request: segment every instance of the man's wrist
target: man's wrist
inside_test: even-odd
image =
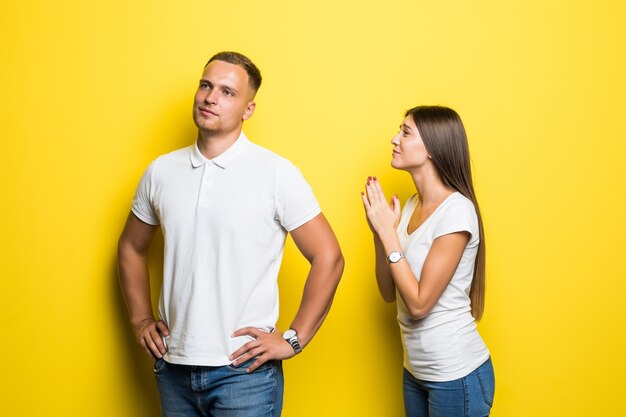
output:
[[[132,320],[131,319],[131,324],[133,328],[139,327],[140,326],[144,323],[150,320],[155,321],[154,317],[152,316],[148,316],[140,319]]]
[[[284,340],[288,342],[294,351],[295,354],[298,354],[302,352],[302,347],[298,338],[297,332],[293,329],[288,329],[288,330],[284,332],[282,336]]]

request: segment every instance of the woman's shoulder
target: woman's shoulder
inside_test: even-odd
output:
[[[475,207],[472,201],[459,192],[453,192],[442,204],[441,210],[438,210],[438,223],[447,224],[464,224],[468,226],[477,226],[477,215]]]
[[[445,201],[445,206],[447,212],[449,210],[454,211],[466,211],[475,213],[475,207],[472,201],[459,192],[458,191],[451,194]]]

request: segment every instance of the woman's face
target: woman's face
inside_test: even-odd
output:
[[[410,114],[404,120],[397,135],[393,138],[391,142],[394,146],[393,148],[391,166],[394,168],[404,170],[410,170],[421,167],[429,161],[430,157],[428,153],[417,128]]]

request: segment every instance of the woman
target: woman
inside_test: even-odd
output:
[[[392,167],[406,171],[411,175],[418,193],[410,198],[401,213],[399,199],[395,195],[388,205],[377,177],[369,177],[362,197],[369,225],[374,235],[376,258],[376,274],[379,291],[386,302],[397,301],[398,317],[404,350],[404,402],[407,417],[487,416],[490,412],[494,394],[494,375],[489,352],[477,331],[475,320],[481,319],[484,305],[485,259],[483,227],[472,183],[467,140],[461,119],[455,111],[445,107],[421,106],[408,110],[399,132],[392,140],[393,152]]]

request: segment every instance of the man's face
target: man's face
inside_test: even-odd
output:
[[[210,133],[227,134],[241,128],[243,121],[248,119],[252,116],[255,106],[253,100],[254,92],[248,82],[248,75],[243,67],[217,60],[208,64],[204,70],[194,99],[193,114],[194,121],[199,130]]]

